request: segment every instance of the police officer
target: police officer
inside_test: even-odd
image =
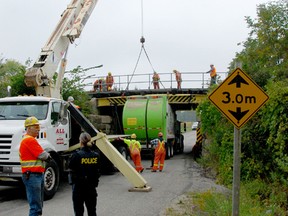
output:
[[[90,140],[91,142],[91,137],[88,133],[84,132],[80,134],[79,140],[81,145],[81,149],[73,154],[70,160],[68,165],[70,170],[69,177],[69,183],[72,184],[72,195],[73,205],[75,216],[83,216],[84,212],[84,202],[87,209],[88,216],[96,216],[97,195],[98,196],[96,188],[98,185],[100,174],[100,158],[98,153],[91,150],[89,146],[87,145]]]

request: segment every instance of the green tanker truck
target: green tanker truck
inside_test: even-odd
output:
[[[176,111],[173,111],[171,107],[168,103],[167,96],[152,95],[148,96],[137,96],[129,97],[124,105],[122,119],[123,129],[125,134],[130,134],[135,133],[142,146],[142,154],[151,153],[151,147],[150,140],[157,138],[157,136],[160,131],[163,133],[163,137],[167,144],[166,154],[168,158],[172,157],[175,153],[183,153],[184,147],[184,137],[181,133],[181,126],[180,122],[176,120]]]

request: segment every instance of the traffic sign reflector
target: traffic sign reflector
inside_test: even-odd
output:
[[[269,97],[248,75],[239,68],[237,68],[208,96],[209,100],[234,124],[237,128],[241,128],[264,104],[268,101]]]

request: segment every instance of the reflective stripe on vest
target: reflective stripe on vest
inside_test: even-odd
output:
[[[159,140],[158,144],[155,150],[157,152],[163,152],[167,149],[165,149],[165,144],[164,139],[162,142]]]
[[[23,173],[27,171],[34,172],[44,172],[45,170],[45,162],[39,159],[34,157],[32,159],[30,156],[29,160],[26,155],[25,160],[22,160],[21,153],[20,156],[20,161],[22,172]],[[22,140],[22,142],[29,138],[31,139],[31,136],[27,135],[25,135]]]
[[[129,148],[130,149],[130,153],[133,154],[131,155],[138,154],[140,151],[135,141],[132,140]]]

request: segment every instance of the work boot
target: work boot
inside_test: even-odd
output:
[[[156,172],[156,170],[151,170],[151,172]]]

